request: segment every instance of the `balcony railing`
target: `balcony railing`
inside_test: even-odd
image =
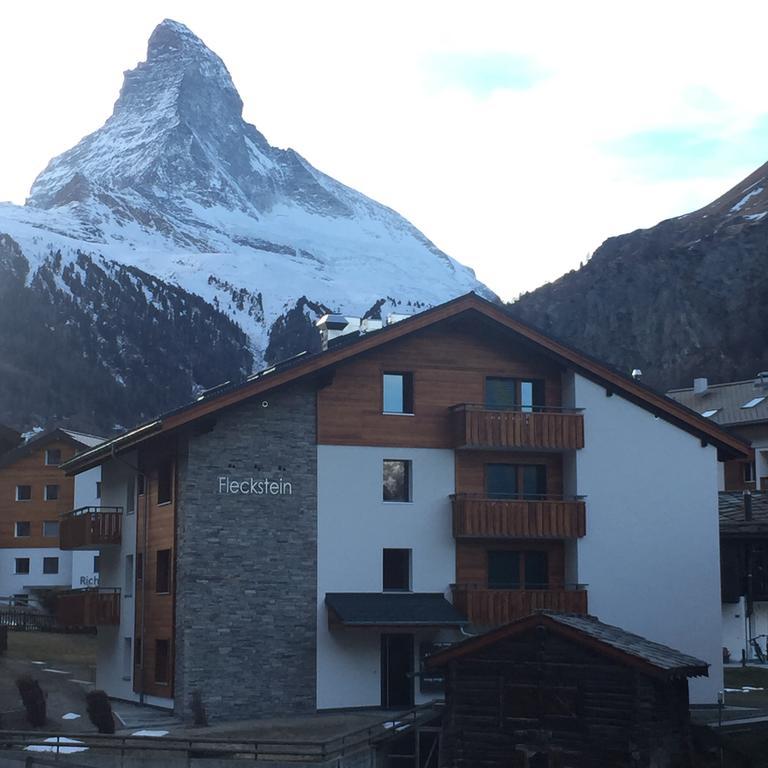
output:
[[[122,507],[116,506],[89,506],[76,509],[62,516],[59,533],[60,539],[60,546],[61,550],[96,549],[111,545],[119,545],[121,541]]]
[[[453,605],[474,624],[485,626],[498,626],[526,616],[538,610],[550,610],[581,614],[587,614],[587,592],[584,585],[569,585],[559,588],[525,589],[493,589],[483,584],[453,584]]]
[[[546,449],[565,450],[582,448],[584,444],[583,416],[580,410],[544,407],[525,409],[520,407],[504,409],[474,404],[460,404],[452,408],[454,448],[510,449]]]
[[[452,496],[453,510],[453,533],[455,538],[578,538],[586,535],[586,520],[585,501],[580,498],[568,498],[545,495],[524,499],[514,497],[506,498],[492,498],[471,494],[457,494]]]
[[[56,620],[59,625],[67,627],[89,627],[118,625],[120,621],[120,590],[116,588],[89,588],[58,593],[56,603]]]

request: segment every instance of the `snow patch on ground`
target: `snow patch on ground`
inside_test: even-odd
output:
[[[730,209],[731,213],[740,211],[744,207],[751,197],[758,195],[763,192],[763,187],[760,187],[749,192],[738,202]]]

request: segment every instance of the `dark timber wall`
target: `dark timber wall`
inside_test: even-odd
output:
[[[523,768],[546,766],[561,768],[602,768],[652,766],[659,768],[689,766],[688,731],[688,691],[686,678],[661,682],[554,633],[535,629],[450,661],[447,671],[446,709],[444,717],[441,766],[455,768],[517,766]]]
[[[189,721],[191,696],[198,689],[211,720],[312,711],[315,707],[316,669],[316,391],[299,385],[250,401],[198,425],[180,444],[177,518],[176,711]],[[219,493],[220,476],[239,482],[267,477],[291,482],[292,494]]]

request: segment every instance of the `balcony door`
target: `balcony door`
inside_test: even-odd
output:
[[[383,709],[406,708],[413,706],[414,698],[414,679],[413,674],[414,652],[414,638],[412,634],[386,634],[381,634],[381,700]]]
[[[547,589],[549,585],[549,560],[547,551],[531,550],[520,551],[510,550],[491,550],[487,552],[488,558],[487,582],[489,589],[501,589],[506,590],[521,589]]]
[[[525,412],[531,412],[545,405],[544,386],[544,380],[508,378],[504,377],[486,377],[485,384],[485,407],[492,409],[515,409]]]
[[[534,500],[541,498],[547,494],[547,471],[545,465],[534,465],[500,464],[485,464],[486,497],[492,499],[521,499]]]

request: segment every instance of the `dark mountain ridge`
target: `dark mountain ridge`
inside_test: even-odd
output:
[[[509,308],[517,317],[629,373],[634,368],[642,369],[644,382],[663,390],[689,385],[694,376],[707,376],[713,381],[747,379],[768,368],[768,318],[763,305],[768,292],[768,163],[712,203],[692,213],[606,240],[583,267],[518,298]]]

